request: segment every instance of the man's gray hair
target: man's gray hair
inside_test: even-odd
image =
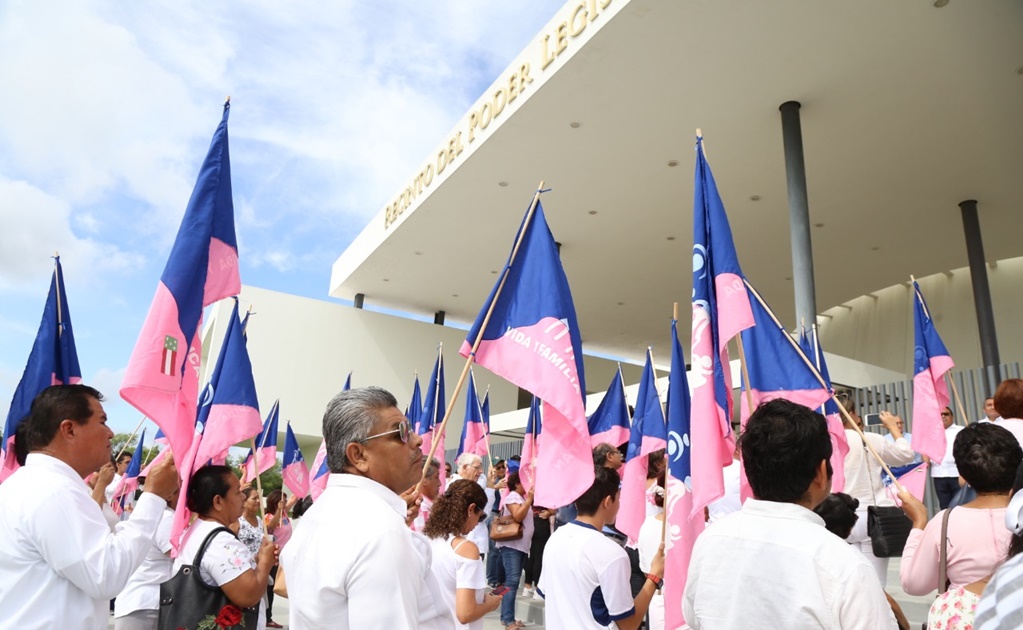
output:
[[[592,453],[595,466],[606,466],[608,458],[612,453],[619,452],[618,447],[607,443],[600,443],[594,448]]]
[[[348,444],[363,440],[370,435],[381,411],[393,407],[397,407],[397,401],[393,395],[385,389],[373,386],[343,391],[335,396],[327,405],[322,424],[322,430],[326,446],[326,457],[328,468],[331,473],[341,473],[348,464],[345,451]]]
[[[440,467],[440,461],[435,457],[431,457],[427,468],[425,473],[424,478],[431,478],[436,475],[439,471]]]
[[[460,470],[464,467],[470,466],[478,462],[482,464],[482,458],[474,453],[464,452],[456,459],[457,470]]]

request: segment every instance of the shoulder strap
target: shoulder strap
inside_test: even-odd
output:
[[[452,548],[455,552],[466,542],[469,540],[466,538],[462,538],[462,540]],[[451,541],[454,542],[454,539]]]
[[[954,508],[954,506],[947,509],[944,514],[942,519],[941,538],[941,546],[939,562],[939,574],[938,585],[942,592],[946,592],[951,584],[947,576],[947,536],[949,517],[951,512]]]
[[[193,566],[197,567],[201,566],[201,562],[208,546],[217,535],[222,532],[226,532],[236,539],[236,535],[229,528],[221,526],[210,532],[203,541],[192,563]]]

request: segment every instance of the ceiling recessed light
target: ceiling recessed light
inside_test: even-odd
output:
[[[1023,66],[1022,66],[1017,69],[1017,74],[1022,75],[1023,75]]]
[[[508,182],[504,181],[501,181],[497,184],[501,187],[506,187],[508,186]]]
[[[786,277],[785,278],[786,281],[791,281],[792,279],[792,277],[791,276],[788,276]]]
[[[383,282],[389,282],[389,278],[385,278],[384,277]]]
[[[575,129],[581,127],[581,123],[579,122],[571,122],[570,125],[570,127]]]
[[[749,200],[755,202],[761,200],[761,196],[759,195],[754,194],[749,197]]]
[[[594,215],[598,214],[598,211],[594,210],[587,211],[589,215]]]
[[[422,254],[422,252],[420,251],[416,251],[413,253],[417,256],[423,255]]]
[[[949,0],[935,0],[932,5],[936,8],[941,8],[945,6],[949,3]]]
[[[665,238],[667,239],[665,240],[672,241],[676,239],[676,237],[674,236],[669,236]]]
[[[871,249],[871,251],[878,251],[882,248],[879,246],[872,246]]]
[[[493,270],[489,273],[493,274],[497,274],[498,272],[497,270]]]
[[[624,302],[620,301],[616,303],[618,304],[616,305],[620,306],[624,305]]]
[[[818,228],[820,228],[824,227],[824,223],[815,223],[814,226]]]
[[[459,297],[459,294],[452,294],[452,297],[456,298]]]
[[[670,167],[675,167],[680,163],[676,160],[669,160],[666,164]]]

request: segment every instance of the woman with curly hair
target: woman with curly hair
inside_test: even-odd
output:
[[[459,479],[453,482],[433,504],[430,518],[426,523],[423,534],[430,539],[433,549],[433,558],[431,570],[440,586],[441,596],[457,622],[456,627],[460,630],[482,630],[482,616],[497,609],[501,602],[501,595],[483,594],[486,587],[485,569],[477,546],[466,537],[486,515],[487,495],[475,481]]]

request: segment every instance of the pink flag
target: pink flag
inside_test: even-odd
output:
[[[283,458],[282,475],[284,483],[296,496],[302,498],[308,495],[310,490],[309,473],[295,435],[289,423],[286,428],[286,437]]]
[[[122,398],[156,423],[162,429],[177,457],[183,457],[192,445],[195,429],[201,355],[200,326],[203,308],[221,299],[238,294],[240,290],[237,243],[235,235],[227,125],[230,104],[225,104],[223,116],[202,166],[151,306],[130,359],[120,392]]]
[[[731,380],[727,343],[740,332],[754,325],[753,316],[725,210],[703,150],[702,137],[698,137],[694,192],[694,220],[691,373],[689,379],[693,386],[691,415],[693,494],[693,518],[698,518],[705,506],[724,495],[723,468],[731,463],[735,445],[730,422],[732,413]]]
[[[914,280],[915,298],[914,302],[915,328],[915,338],[912,425],[912,449],[938,463],[944,458],[947,446],[944,426],[940,413],[949,403],[949,396],[944,378],[945,373],[951,370],[954,364],[946,348],[934,327],[919,287]]]
[[[926,485],[928,465],[925,463],[920,463],[897,477],[899,483],[909,491],[915,497],[923,503]],[[892,484],[889,483],[887,475],[883,474],[889,492],[898,506],[902,504]]]
[[[476,362],[543,400],[544,426],[542,432],[544,447],[537,454],[537,484],[534,499],[539,506],[558,507],[571,503],[593,484],[593,464],[583,398],[585,394],[581,336],[568,282],[558,256],[557,246],[547,224],[542,207],[537,198],[532,214],[527,213],[503,273],[492,290],[460,350],[460,355],[468,357],[475,351]]]
[[[530,410],[524,435],[519,470],[520,479],[524,488],[527,492],[534,486],[537,457],[540,450],[541,435],[543,424],[542,420],[540,400],[534,396],[531,403]]]
[[[329,476],[329,471],[326,458],[326,448],[325,441],[321,441],[321,445],[319,447],[311,468],[313,472],[313,478],[310,483],[310,494],[315,502],[326,487]]]

